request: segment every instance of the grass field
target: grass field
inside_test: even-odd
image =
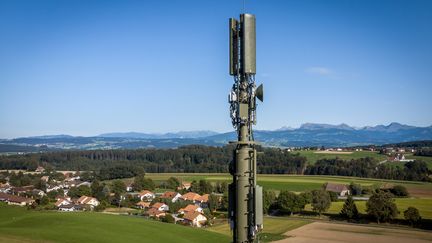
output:
[[[226,235],[200,229],[177,225],[158,222],[137,217],[123,216],[84,212],[76,213],[44,212],[30,211],[24,208],[9,206],[0,203],[0,242],[105,242],[201,242],[230,242],[230,237]]]
[[[368,157],[376,158],[378,161],[382,161],[386,159],[386,155],[382,155],[377,152],[365,151],[354,151],[350,154],[343,154],[321,153],[317,153],[317,151],[295,151],[292,153],[298,153],[303,156],[306,157],[309,164],[313,164],[318,160],[326,158],[329,159],[335,158],[337,157],[346,160],[363,158]]]
[[[303,226],[313,221],[305,220],[294,219],[282,218],[268,217],[264,217],[264,228],[261,235],[261,240],[265,242],[286,238],[282,235],[287,231]],[[228,224],[222,224],[207,228],[208,231],[216,232],[227,236],[232,237],[232,235]]]
[[[417,197],[432,197],[432,183],[428,183],[411,181],[405,181],[389,180],[365,178],[334,176],[313,176],[291,175],[258,175],[258,184],[262,185],[265,189],[278,191],[285,190],[300,192],[308,190],[319,189],[323,184],[327,182],[348,184],[352,182],[358,183],[364,186],[378,186],[384,183],[388,183],[404,185],[409,191],[412,196]],[[157,174],[149,173],[145,175],[157,182],[166,180],[171,176],[176,177],[183,181],[192,182],[190,181],[203,179],[215,182],[220,181],[224,181],[228,182],[232,180],[231,176],[228,174],[202,174],[180,173],[165,173]],[[125,179],[125,181],[132,181],[132,179]]]
[[[411,206],[416,207],[419,211],[422,218],[428,219],[432,219],[432,199],[400,198],[395,198],[395,202],[398,208],[399,212],[398,218],[404,218],[403,213],[407,208]],[[343,206],[344,202],[332,202],[331,206],[327,213],[334,214],[339,214]],[[355,201],[356,205],[360,213],[366,214],[366,201]],[[311,205],[307,205],[305,209],[307,211],[312,211]]]

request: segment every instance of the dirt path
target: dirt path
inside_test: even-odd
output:
[[[289,238],[279,241],[275,241],[278,243],[307,243],[311,242],[318,243],[342,242],[357,243],[421,243],[432,242],[432,232],[427,232],[411,230],[395,229],[382,228],[376,227],[328,223],[318,222],[312,223],[285,233]]]

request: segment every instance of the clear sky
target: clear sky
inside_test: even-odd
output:
[[[243,10],[243,0],[124,1],[59,0],[47,1],[0,0],[0,138],[6,138],[47,134],[95,135],[106,132],[130,131],[147,132],[162,132],[186,130],[203,130],[232,131],[228,110],[227,95],[233,82],[228,73],[228,17],[237,17]],[[394,121],[417,126],[432,126],[432,1],[361,0],[327,1],[298,0],[282,1],[246,0],[245,10],[257,16],[257,82],[265,84],[265,102],[258,106],[258,129],[275,129],[285,126],[296,127],[305,122],[313,122],[337,124],[344,123],[354,126],[386,124]]]

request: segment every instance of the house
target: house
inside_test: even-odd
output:
[[[135,204],[135,205],[137,208],[142,209],[150,208],[150,202],[145,202],[141,201]]]
[[[203,211],[203,210],[200,206],[191,204],[188,205],[184,208],[179,209],[178,212],[180,214],[186,214],[190,212],[197,212],[202,213]]]
[[[58,209],[59,207],[65,205],[69,205],[73,203],[69,200],[71,199],[63,198],[59,198],[55,204],[55,205]]]
[[[46,195],[45,192],[39,189],[33,189],[32,191],[32,195],[41,197]]]
[[[91,182],[83,181],[82,181],[76,185],[78,186],[76,187],[83,186],[91,187]]]
[[[349,187],[343,184],[327,183],[326,186],[325,190],[328,191],[336,192],[339,196],[345,196],[350,195]]]
[[[80,205],[72,204],[68,204],[66,205],[62,205],[58,207],[58,210],[61,211],[69,212],[78,211],[83,211],[84,209],[85,208]]]
[[[190,186],[191,188],[191,183],[189,182],[182,182],[180,186],[176,188],[179,190],[184,190],[182,189],[189,190]]]
[[[183,216],[183,220],[184,222],[193,226],[200,227],[204,225],[207,221],[207,219],[204,215],[199,212],[188,212]]]
[[[25,206],[33,204],[35,201],[34,199],[22,197],[20,196],[12,195],[4,193],[0,193],[0,201],[6,202],[7,203],[11,205]]]
[[[189,192],[181,196],[181,199],[184,200],[188,200],[194,202],[196,202],[198,198],[202,197],[198,194],[193,192]]]
[[[210,194],[205,194],[196,199],[196,203],[197,203],[202,207],[208,207],[209,195]]]
[[[49,180],[49,176],[42,176],[40,179],[45,182],[47,183]]]
[[[126,186],[126,191],[128,192],[132,192],[133,190],[133,183],[128,183]]]
[[[169,206],[164,203],[158,202],[154,204],[150,207],[153,208],[154,208],[160,211],[167,211],[169,210]]]
[[[64,188],[62,187],[64,186],[56,185],[49,185],[46,189],[46,191],[47,193],[51,191],[56,191]]]
[[[9,193],[12,187],[7,183],[3,184],[0,183],[0,193]]]
[[[95,207],[99,205],[100,203],[97,199],[92,197],[86,196],[81,196],[77,201],[78,204],[89,205],[92,207]]]
[[[38,166],[35,171],[35,172],[42,173],[45,171],[44,167],[40,166]]]
[[[177,201],[182,195],[180,193],[171,191],[168,191],[164,193],[159,197],[163,199],[168,199],[172,201],[170,202],[174,202],[173,203]]]
[[[141,191],[141,192],[137,194],[137,197],[142,201],[151,201],[155,198],[155,194],[153,192],[146,190],[145,190]]]
[[[30,185],[31,186],[16,187],[12,187],[11,192],[12,194],[17,195],[28,193],[31,193],[34,188],[34,186]]]
[[[167,214],[163,211],[161,211],[156,208],[150,208],[146,213],[150,216],[148,217],[153,217],[158,218],[162,216],[162,217],[166,215]]]

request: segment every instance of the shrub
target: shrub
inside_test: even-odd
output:
[[[404,218],[413,226],[417,224],[421,221],[421,217],[417,208],[413,207],[408,207],[408,209],[404,211]]]
[[[407,197],[409,194],[407,190],[404,186],[400,185],[395,185],[391,190],[390,188],[390,192],[397,197]]]

